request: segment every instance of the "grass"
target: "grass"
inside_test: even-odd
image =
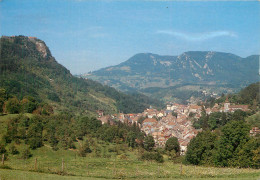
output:
[[[184,165],[182,165],[182,173],[181,170],[181,164],[174,164],[173,162],[166,160],[162,165],[154,162],[145,162],[137,160],[137,151],[130,152],[126,152],[124,157],[125,159],[121,159],[122,156],[118,156],[112,155],[111,158],[98,158],[91,154],[86,157],[78,157],[76,151],[68,150],[64,150],[52,151],[49,146],[45,146],[36,150],[32,151],[33,157],[26,160],[19,159],[19,155],[9,155],[5,165],[13,169],[1,169],[0,170],[0,179],[57,179],[159,179],[207,179],[211,178],[218,179],[260,179],[260,171],[253,169],[220,168]],[[64,172],[62,172],[62,158],[64,161]],[[37,169],[35,169],[35,158],[37,158]]]

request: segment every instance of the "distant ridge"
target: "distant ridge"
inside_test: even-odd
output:
[[[224,93],[237,91],[251,83],[259,81],[259,55],[252,55],[245,58],[229,53],[209,51],[190,51],[182,53],[178,56],[163,56],[151,53],[140,53],[133,56],[126,61],[119,64],[118,65],[100,69],[82,77],[95,80],[123,91],[140,91],[157,98],[161,99],[165,99],[165,96],[174,96],[179,93],[171,90],[178,87],[180,92],[183,91],[183,87],[190,91],[198,91],[206,87],[210,90],[220,93],[224,92]],[[184,98],[184,99],[192,97],[190,95]],[[190,87],[190,86],[196,87],[194,89]]]
[[[118,65],[100,69],[100,70],[92,72],[88,77],[110,85],[115,86],[114,82],[119,83],[118,88],[121,89],[120,86],[128,86],[132,88],[139,89],[150,87],[169,87],[178,84],[186,83],[223,84],[230,84],[239,87],[245,86],[251,83],[259,81],[259,68],[259,55],[254,55],[243,58],[233,54],[229,53],[206,51],[189,51],[177,56],[162,56],[150,53],[141,53],[135,55],[126,61]]]

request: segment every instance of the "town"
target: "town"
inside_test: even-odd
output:
[[[199,119],[202,115],[203,110],[208,115],[214,112],[233,112],[237,110],[249,111],[248,105],[240,105],[232,104],[226,99],[225,103],[217,104],[217,103],[211,108],[206,108],[202,105],[190,104],[186,105],[174,103],[169,103],[166,105],[166,109],[158,111],[158,110],[151,107],[145,110],[141,113],[135,114],[125,114],[121,113],[110,115],[104,115],[102,110],[98,111],[98,119],[102,121],[102,124],[106,123],[110,123],[112,125],[117,121],[124,123],[126,123],[130,125],[136,123],[146,135],[151,135],[154,139],[156,147],[164,147],[167,140],[171,137],[177,137],[181,148],[181,154],[186,154],[187,146],[191,139],[197,135],[203,129],[195,129],[193,126],[193,122]],[[250,132],[252,134],[259,133],[259,129],[254,127]]]

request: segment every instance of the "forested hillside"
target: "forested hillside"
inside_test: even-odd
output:
[[[157,107],[161,107],[162,105],[159,101],[151,99],[139,94],[127,95],[119,92],[112,88],[100,84],[91,80],[86,80],[72,76],[69,70],[68,70],[57,62],[44,42],[34,37],[17,36],[13,37],[2,37],[0,42],[1,46],[0,71],[0,87],[5,90],[8,96],[16,96],[18,100],[22,100],[26,96],[31,96],[38,102],[46,102],[54,108],[54,111],[65,111],[78,114],[81,113],[92,113],[98,110],[103,110],[107,113],[114,113],[119,111],[127,113],[134,112],[140,112],[151,105]]]
[[[237,88],[244,86],[244,87],[251,83],[255,82],[259,80],[258,73],[258,55],[254,55],[244,58],[238,56],[230,53],[207,51],[191,51],[182,53],[178,56],[165,56],[149,53],[143,53],[137,54],[118,65],[105,68],[92,72],[89,76],[102,82],[106,82],[116,87],[118,82],[119,89],[121,84],[137,89],[143,89],[149,87],[169,87],[178,84],[192,83],[197,84],[214,84],[219,85],[230,84]]]
[[[217,103],[224,102],[228,97],[229,102],[239,104],[246,104],[250,105],[253,109],[256,109],[260,104],[260,80],[259,82],[253,83],[239,91],[238,93],[234,94],[230,94],[224,95],[220,98],[215,101]]]
[[[252,128],[256,129],[260,128],[260,117],[259,108],[260,110],[259,94],[260,82],[258,82],[250,85],[235,94],[224,95],[220,98],[210,103],[206,103],[206,105],[218,103],[228,102],[236,104],[248,104],[251,110],[247,111],[237,110],[233,112],[214,112],[207,114],[204,108],[201,116],[198,120],[195,120],[193,126],[198,129],[200,128],[203,130],[197,136],[190,141],[186,156],[186,161],[192,164],[199,165],[211,165],[225,167],[229,166],[240,167],[247,167],[260,168],[260,139],[259,132],[251,132]]]

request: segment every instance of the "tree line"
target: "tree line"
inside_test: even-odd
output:
[[[254,137],[249,134],[251,128],[250,124],[245,121],[245,117],[247,117],[247,113],[240,111],[236,111],[233,113],[216,113],[208,115],[204,115],[199,121],[200,125],[204,130],[191,140],[187,148],[187,152],[185,158],[186,162],[196,165],[209,165],[214,166],[227,167],[260,168],[260,140],[259,135]]]

